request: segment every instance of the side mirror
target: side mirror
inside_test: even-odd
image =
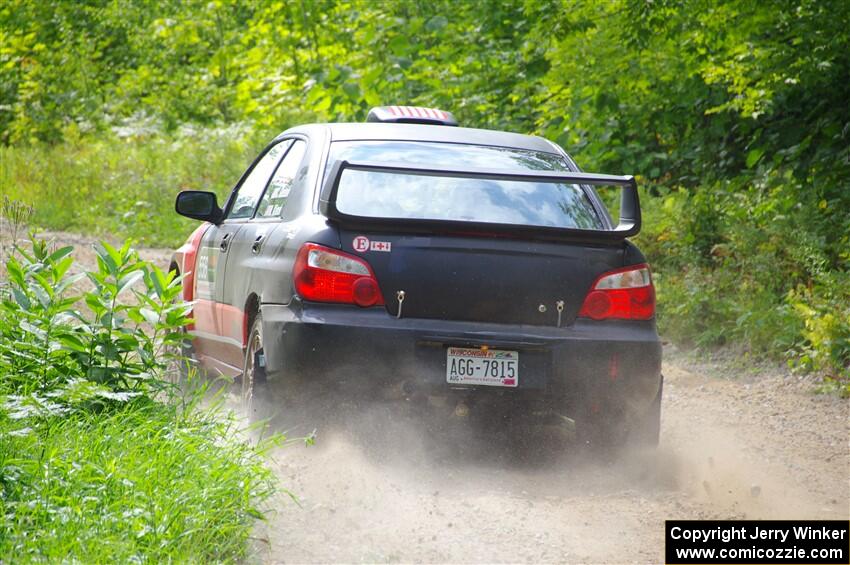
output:
[[[213,192],[189,190],[180,192],[177,196],[175,204],[175,209],[178,214],[194,219],[209,222],[214,224],[218,224],[222,221],[223,210],[218,206],[216,196]]]

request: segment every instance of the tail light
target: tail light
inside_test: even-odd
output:
[[[296,258],[293,274],[295,290],[303,298],[310,301],[354,304],[363,307],[385,304],[381,292],[371,267],[363,260],[334,249],[311,243],[306,243],[300,248]]]
[[[621,319],[644,320],[651,319],[655,313],[655,293],[648,264],[641,264],[605,273],[598,278],[587,295],[578,315],[596,320],[611,319]]]

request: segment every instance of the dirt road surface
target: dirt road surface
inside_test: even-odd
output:
[[[664,367],[665,381],[661,445],[655,453],[629,453],[599,457],[567,443],[561,456],[542,463],[456,454],[448,458],[431,457],[407,430],[384,460],[372,456],[368,445],[348,440],[347,435],[322,437],[312,447],[290,446],[276,455],[275,467],[283,484],[300,498],[300,508],[281,497],[274,515],[258,531],[258,561],[288,563],[320,562],[543,563],[663,563],[663,523],[665,519],[796,518],[847,519],[850,514],[850,464],[848,400],[812,394],[812,380],[771,371],[740,374],[725,368],[696,363],[672,351]]]
[[[434,450],[414,422],[381,421],[382,411],[366,415],[369,426],[381,428],[381,445],[371,445],[369,437],[356,439],[344,430],[319,430],[316,446],[293,444],[274,453],[271,463],[284,487],[298,497],[299,505],[282,493],[273,503],[269,519],[256,527],[253,562],[276,563],[338,562],[529,563],[658,563],[663,561],[663,523],[665,519],[752,518],[804,518],[849,519],[850,507],[850,404],[847,399],[813,393],[817,381],[773,367],[744,368],[744,363],[705,363],[670,348],[665,352],[661,446],[655,452],[594,456],[580,446],[565,444],[561,453],[544,461],[515,461],[494,446],[479,450]],[[61,242],[78,244],[82,261],[86,263],[88,239],[60,234]],[[166,265],[170,252],[145,249],[144,257]],[[365,422],[354,417],[352,429]]]

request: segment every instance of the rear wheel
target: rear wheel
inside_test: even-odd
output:
[[[243,370],[239,389],[240,407],[248,421],[268,420],[268,425],[290,437],[308,436],[326,412],[332,412],[331,408],[310,400],[315,398],[310,388],[305,386],[298,378],[298,373],[292,368],[277,368],[271,373],[267,370],[265,348],[267,344],[263,332],[263,321],[261,313],[257,313],[251,324],[243,365]]]
[[[663,376],[656,397],[643,413],[637,414],[623,414],[616,416],[610,414],[600,415],[590,415],[582,419],[579,429],[579,438],[593,449],[615,449],[624,448],[653,449],[657,447],[660,435],[660,422],[663,387]]]
[[[268,401],[268,388],[265,364],[265,357],[263,347],[262,316],[258,313],[254,319],[249,333],[241,380],[240,395],[240,406],[246,417],[250,420],[257,420],[261,415],[260,406],[262,402]]]
[[[629,435],[629,443],[639,447],[654,448],[658,446],[660,435],[660,425],[661,409],[663,386],[663,376],[655,399],[647,411],[633,426]]]

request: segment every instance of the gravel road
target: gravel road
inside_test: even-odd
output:
[[[850,424],[847,399],[812,394],[813,381],[774,370],[732,371],[726,363],[716,366],[696,362],[680,352],[669,351],[664,367],[665,381],[661,444],[657,452],[594,456],[579,446],[565,445],[561,456],[538,464],[465,453],[445,457],[428,450],[409,429],[399,431],[402,440],[379,451],[382,459],[343,433],[319,438],[315,447],[290,446],[276,455],[274,464],[283,484],[300,498],[300,507],[281,497],[273,517],[258,530],[258,561],[288,563],[321,562],[542,563],[663,563],[663,523],[665,519],[794,518],[848,519],[850,515]]]
[[[544,461],[515,460],[493,445],[478,449],[435,450],[414,422],[382,420],[384,412],[372,412],[353,422],[383,429],[378,447],[343,430],[319,430],[316,446],[294,444],[275,452],[271,463],[283,485],[299,499],[298,505],[283,493],[274,501],[270,518],[256,528],[254,562],[285,563],[328,562],[521,562],[662,563],[664,519],[751,518],[850,518],[850,400],[813,393],[816,381],[770,366],[753,367],[745,361],[704,362],[669,347],[665,353],[661,446],[654,452],[595,456],[569,441]],[[94,262],[85,237],[52,233],[60,242],[76,244],[81,263]],[[143,256],[166,266],[170,251],[144,249]]]

